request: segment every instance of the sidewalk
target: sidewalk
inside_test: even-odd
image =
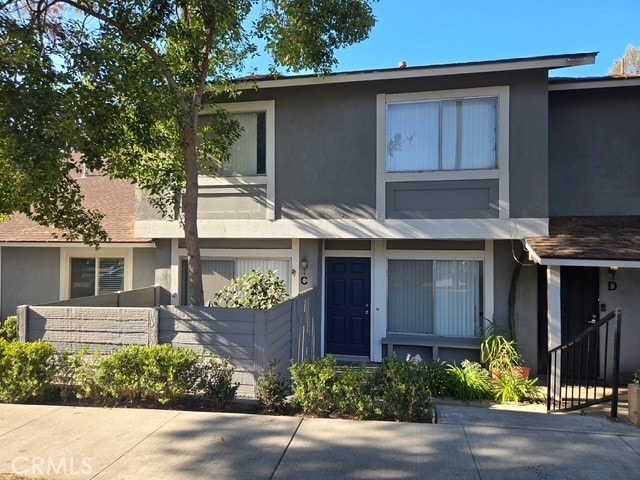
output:
[[[0,409],[0,473],[16,473],[29,477],[79,479],[336,479],[401,479],[418,478],[441,479],[598,479],[637,478],[640,467],[640,429],[597,416],[561,415],[448,405],[438,407],[438,425],[395,423],[160,410],[116,409],[1,404]]]

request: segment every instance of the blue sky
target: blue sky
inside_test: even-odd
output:
[[[629,44],[640,46],[640,0],[381,0],[373,6],[378,22],[368,40],[338,52],[339,64],[335,71],[345,71],[395,67],[402,60],[414,66],[596,51],[600,52],[595,65],[556,70],[550,75],[571,76],[602,76],[607,74],[614,60],[621,57]]]

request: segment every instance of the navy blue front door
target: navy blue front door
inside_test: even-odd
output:
[[[326,353],[369,357],[370,351],[370,258],[326,258]]]

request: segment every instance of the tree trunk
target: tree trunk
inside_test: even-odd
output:
[[[198,217],[198,172],[196,150],[197,113],[192,113],[184,128],[184,145],[186,184],[182,210],[184,215],[184,229],[188,263],[188,304],[195,306],[204,306],[204,301],[201,262],[197,221]]]

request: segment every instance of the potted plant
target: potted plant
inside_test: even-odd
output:
[[[635,425],[640,426],[640,369],[633,375],[632,383],[628,384],[628,401],[629,421]]]
[[[515,373],[525,379],[529,378],[529,368],[522,365],[522,358],[518,349],[517,342],[497,333],[492,333],[483,340],[481,347],[481,359],[494,378],[499,377],[501,373],[506,371]]]

